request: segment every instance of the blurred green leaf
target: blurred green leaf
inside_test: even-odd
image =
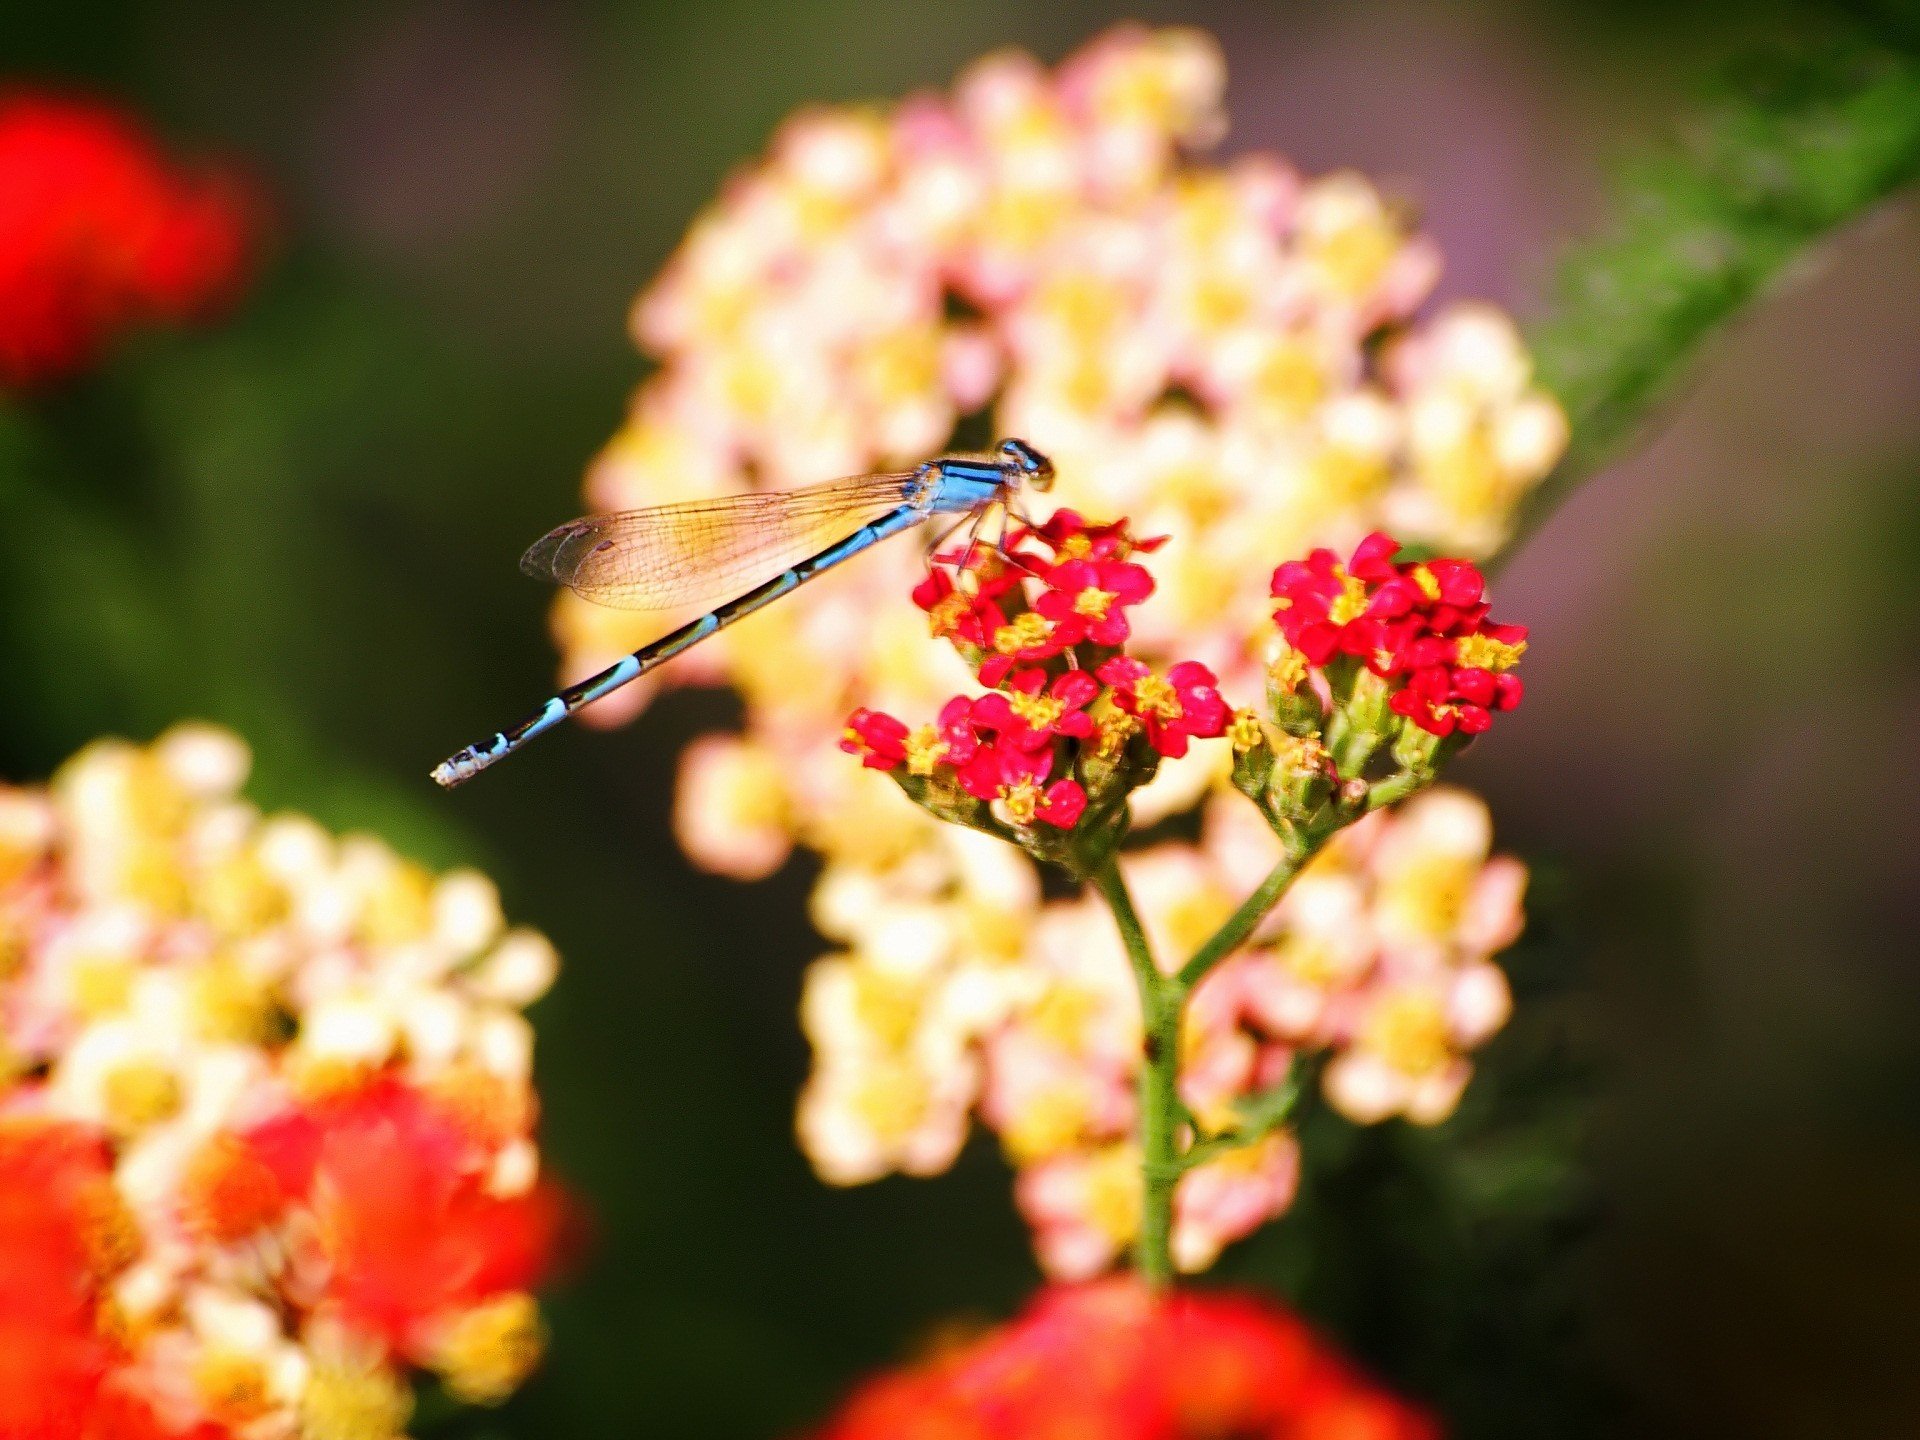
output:
[[[1573,249],[1561,266],[1553,306],[1531,336],[1541,377],[1567,407],[1573,438],[1567,456],[1529,500],[1509,553],[1577,486],[1643,432],[1656,408],[1683,383],[1701,352],[1768,285],[1791,273],[1817,243],[1920,175],[1920,54],[1911,29],[1883,20],[1827,25],[1795,52],[1749,62],[1727,80],[1727,93],[1669,149],[1627,166],[1614,189],[1611,224],[1599,238]]]

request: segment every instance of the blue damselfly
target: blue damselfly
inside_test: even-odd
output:
[[[560,526],[536,542],[521,559],[526,573],[568,587],[587,600],[617,608],[668,611],[729,599],[595,675],[561,691],[523,721],[448,758],[432,770],[432,779],[447,789],[462,783],[576,712],[869,547],[937,516],[980,516],[996,505],[1011,507],[1023,486],[1045,491],[1054,477],[1051,462],[1023,441],[1008,438],[989,455],[949,455],[925,462],[911,471],[851,477],[793,491],[756,493],[587,517]]]

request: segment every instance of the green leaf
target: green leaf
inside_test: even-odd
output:
[[[1511,553],[1577,485],[1618,454],[1686,377],[1705,346],[1750,302],[1827,236],[1920,175],[1920,57],[1911,40],[1863,22],[1850,29],[1830,28],[1789,56],[1748,65],[1727,83],[1728,93],[1675,144],[1626,168],[1615,188],[1611,225],[1600,237],[1574,249],[1563,261],[1550,314],[1531,333],[1541,379],[1566,406],[1573,432],[1568,454],[1527,503],[1506,553]]]

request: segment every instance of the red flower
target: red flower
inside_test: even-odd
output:
[[[987,648],[995,631],[1006,622],[996,598],[1017,583],[1017,575],[990,579],[973,572],[978,577],[973,587],[961,588],[947,567],[937,563],[911,593],[915,604],[928,613],[932,635],[979,648]]]
[[[1126,608],[1145,600],[1153,592],[1154,582],[1146,570],[1139,565],[1117,560],[1073,560],[1054,566],[1045,578],[1047,588],[1034,603],[1035,611],[1055,624],[1055,637],[1062,646],[1087,641],[1110,648],[1123,645],[1132,634]]]
[[[1061,829],[1071,829],[1083,814],[1087,799],[1083,786],[1069,777],[1046,783],[1056,757],[1051,747],[1034,750],[1003,744],[980,746],[970,762],[959,768],[960,786],[979,800],[1002,803],[1014,825],[1027,826],[1039,821]]]
[[[928,776],[941,766],[958,767],[972,759],[979,744],[974,731],[977,702],[958,695],[944,705],[935,724],[911,729],[893,716],[861,707],[849,715],[839,747],[848,753],[860,755],[866,768],[893,770],[904,762],[912,775]]]
[[[1515,709],[1524,695],[1520,677],[1476,667],[1434,665],[1414,671],[1405,687],[1394,694],[1390,702],[1392,710],[1430,733],[1444,737],[1457,731],[1470,736],[1482,733],[1491,726],[1491,712]]]
[[[273,1173],[282,1191],[312,1208],[327,1263],[327,1296],[348,1323],[415,1359],[426,1359],[434,1322],[504,1292],[531,1289],[550,1274],[558,1258],[567,1213],[559,1192],[547,1184],[506,1198],[489,1193],[484,1182],[485,1151],[469,1128],[417,1090],[386,1076],[356,1091],[316,1102],[265,1123],[240,1137]]]
[[[1162,678],[1142,662],[1118,655],[1104,663],[1097,673],[1102,681],[1112,687],[1119,707],[1143,722],[1150,744],[1162,755],[1177,758],[1186,754],[1190,738],[1213,738],[1224,733],[1232,712],[1217,690],[1217,679],[1207,666],[1195,661],[1178,662]]]
[[[1434,735],[1477,734],[1489,728],[1492,712],[1514,709],[1523,695],[1520,678],[1508,673],[1526,651],[1526,628],[1490,621],[1484,576],[1473,563],[1455,558],[1397,564],[1398,543],[1376,532],[1365,538],[1343,566],[1329,550],[1315,550],[1306,561],[1284,563],[1274,572],[1275,619],[1290,645],[1312,666],[1323,666],[1337,654],[1355,655],[1382,678],[1405,677],[1390,701],[1393,711]]]
[[[1096,1285],[1044,1289],[1017,1320],[910,1367],[872,1380],[858,1390],[814,1440],[987,1440],[1070,1435],[1115,1440],[1191,1440],[1204,1435],[1250,1440],[1432,1440],[1440,1433],[1431,1419],[1371,1384],[1292,1316],[1257,1296],[1185,1290],[1157,1299],[1126,1279]]]
[[[848,716],[839,744],[840,748],[847,753],[860,756],[865,768],[892,770],[904,761],[908,729],[904,722],[889,714],[861,707]]]
[[[1057,737],[1084,739],[1093,734],[1096,725],[1084,708],[1100,694],[1101,684],[1084,670],[1065,670],[1048,685],[1045,671],[1036,668],[1017,672],[1005,681],[1005,688],[981,697],[972,704],[971,722],[978,730],[1021,749],[1036,750],[1050,744]]]
[[[61,1121],[0,1120],[0,1436],[7,1440],[129,1440],[161,1434],[145,1404],[119,1387],[118,1375],[126,1359],[98,1314],[103,1284],[134,1258],[140,1236],[114,1190],[108,1146],[93,1132]]]
[[[1164,545],[1169,537],[1160,536],[1137,539],[1131,535],[1128,521],[1124,518],[1105,524],[1092,524],[1073,509],[1060,509],[1041,525],[1021,531],[1020,540],[1031,538],[1039,540],[1051,549],[1057,562],[1080,560],[1127,560],[1134,552],[1152,552]]]
[[[180,171],[170,167],[135,121],[108,107],[25,91],[0,94],[0,384],[22,386],[63,378],[86,366],[109,339],[131,325],[153,320],[179,321],[199,316],[232,296],[239,284],[256,227],[253,204],[231,177]]]

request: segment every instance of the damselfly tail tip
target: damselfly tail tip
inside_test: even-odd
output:
[[[485,768],[497,755],[477,746],[470,746],[441,762],[429,772],[434,782],[443,789],[451,790],[464,783]]]

